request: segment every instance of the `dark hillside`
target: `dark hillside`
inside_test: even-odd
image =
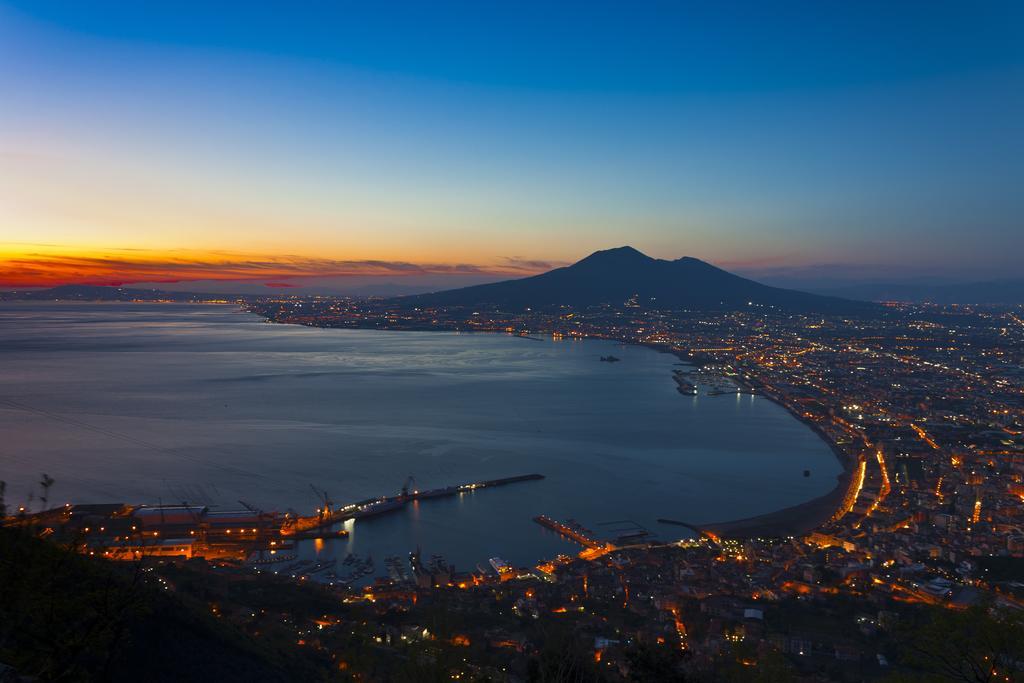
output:
[[[14,528],[0,528],[0,661],[12,667],[22,676],[34,676],[40,680],[169,681],[292,681],[297,673],[305,680],[318,680],[317,668],[275,655],[232,627],[158,589],[158,583],[146,580],[140,568],[84,557]]]

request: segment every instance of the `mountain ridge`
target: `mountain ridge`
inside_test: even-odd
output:
[[[629,245],[594,252],[574,264],[529,277],[399,298],[395,300],[418,306],[478,306],[489,305],[513,309],[538,308],[565,305],[579,307],[607,304],[620,305],[632,299],[642,307],[702,310],[738,310],[757,305],[792,312],[850,313],[875,310],[876,304],[771,287],[733,274],[694,257],[684,256],[672,261],[650,257]]]

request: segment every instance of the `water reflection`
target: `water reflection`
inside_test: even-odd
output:
[[[818,438],[769,400],[679,395],[671,376],[678,359],[646,349],[613,345],[621,363],[598,362],[614,348],[607,342],[552,343],[498,335],[348,331],[274,325],[224,306],[53,304],[1,304],[0,309],[0,393],[24,405],[0,407],[0,430],[7,436],[0,454],[0,479],[7,479],[10,502],[24,500],[42,470],[58,479],[54,495],[72,501],[197,502],[236,508],[239,498],[267,510],[292,508],[308,515],[320,504],[308,485],[329,491],[336,505],[398,491],[411,474],[422,489],[535,472],[546,475],[541,481],[418,503],[380,517],[346,524],[350,537],[312,550],[383,558],[420,547],[468,567],[496,555],[518,564],[572,549],[531,521],[536,514],[578,519],[592,528],[607,520],[628,519],[664,537],[680,532],[657,526],[658,516],[698,522],[751,516],[820,495],[832,487],[839,465]]]

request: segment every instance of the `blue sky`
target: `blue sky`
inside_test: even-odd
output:
[[[0,152],[0,281],[9,285],[48,272],[87,277],[96,258],[123,265],[122,282],[153,272],[167,279],[242,279],[253,263],[279,265],[273,274],[296,284],[362,281],[367,278],[480,278],[514,275],[625,243],[664,258],[692,255],[762,278],[814,276],[862,279],[965,278],[1014,275],[1024,246],[1024,160],[1024,6],[1019,3],[330,3],[202,3],[0,2]]]

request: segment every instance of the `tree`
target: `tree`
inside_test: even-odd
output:
[[[680,670],[681,657],[678,649],[661,646],[654,646],[643,643],[637,643],[626,651],[626,659],[629,665],[630,680],[637,681],[659,681],[681,683],[686,680]]]
[[[759,648],[747,641],[734,644],[714,659],[706,669],[700,672],[699,680],[714,681],[718,683],[787,683],[796,680],[795,669],[781,652],[768,648]]]
[[[1020,613],[997,609],[982,604],[962,611],[935,607],[925,611],[924,618],[902,630],[899,640],[904,649],[903,662],[913,669],[910,680],[940,680],[970,683],[985,683],[999,681],[1024,681],[1024,674],[1019,667],[1024,658],[1024,618]]]
[[[566,629],[557,626],[546,629],[543,635],[543,644],[538,653],[528,664],[527,678],[532,683],[577,683],[592,682],[604,680],[603,673],[595,667],[592,651],[586,648],[582,642]]]

